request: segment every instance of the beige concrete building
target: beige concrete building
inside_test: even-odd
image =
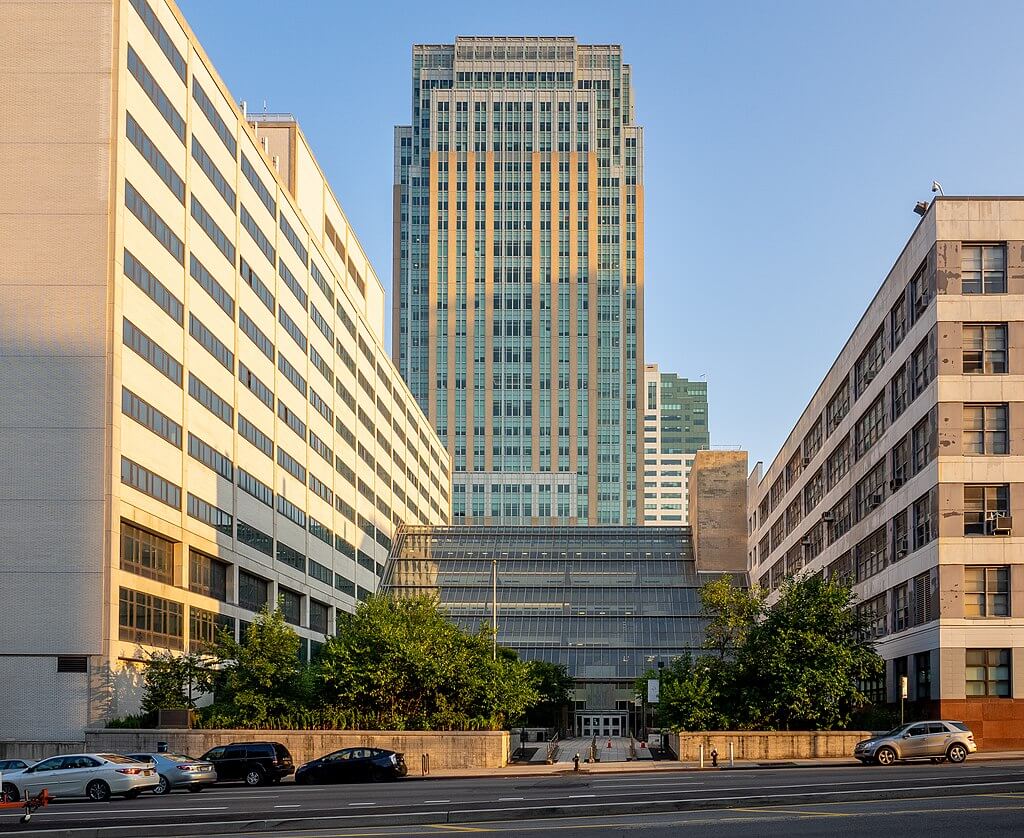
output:
[[[910,700],[921,703],[915,712],[968,721],[985,747],[1024,747],[1024,198],[937,198],[930,206],[843,349],[767,471],[757,465],[749,483],[748,555],[752,578],[774,591],[786,576],[804,571],[852,578],[861,611],[886,661],[885,680],[865,686],[877,701],[898,701],[902,676],[908,677]]]
[[[698,565],[705,571],[745,573],[747,569],[745,554],[746,536],[745,510],[746,506],[748,454],[744,451],[724,450],[700,450],[694,455],[688,478],[689,490],[688,518],[693,535],[694,550]]]
[[[0,536],[0,690],[5,738],[78,738],[87,724],[138,709],[138,687],[131,663],[152,649],[186,650],[212,637],[217,625],[240,630],[264,604],[279,604],[304,639],[307,654],[333,630],[336,616],[376,589],[396,523],[448,523],[450,458],[383,348],[384,292],[294,119],[279,115],[247,121],[172,1],[112,0],[104,2],[6,2],[0,6],[2,96],[0,100],[0,140],[6,165],[0,208]]]

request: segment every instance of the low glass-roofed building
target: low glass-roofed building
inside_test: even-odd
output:
[[[696,654],[702,647],[707,619],[701,615],[698,587],[719,573],[702,573],[696,566],[689,527],[587,527],[407,526],[398,529],[384,580],[384,589],[399,597],[425,593],[437,595],[453,621],[470,632],[492,621],[496,599],[498,644],[515,650],[525,660],[543,660],[564,665],[576,682],[574,726],[578,735],[619,735],[635,729],[633,681],[647,669],[680,656]]]

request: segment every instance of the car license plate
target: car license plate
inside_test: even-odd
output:
[[[145,769],[143,772],[144,777],[145,776],[151,776],[153,771],[149,769]]]

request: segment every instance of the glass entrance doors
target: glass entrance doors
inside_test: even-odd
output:
[[[619,737],[628,735],[625,713],[611,712],[601,713],[577,713],[575,718],[577,736],[586,737]]]

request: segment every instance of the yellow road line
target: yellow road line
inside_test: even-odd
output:
[[[748,812],[762,814],[779,814],[796,815],[806,817],[854,817],[852,813],[816,811],[802,811],[766,806],[764,807],[746,807],[733,809],[728,811]]]
[[[454,831],[459,832],[493,832],[498,830],[479,827],[440,824],[430,825],[430,828]]]

